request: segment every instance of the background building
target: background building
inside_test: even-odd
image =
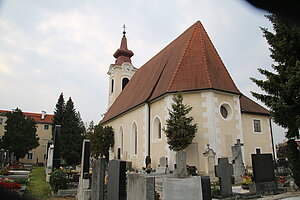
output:
[[[31,150],[23,159],[20,159],[20,162],[26,163],[30,163],[34,164],[38,162],[41,163],[45,163],[46,157],[46,150],[48,141],[50,141],[52,137],[52,125],[53,115],[46,114],[46,113],[47,112],[43,111],[40,113],[35,113],[23,112],[24,115],[33,119],[36,123],[37,132],[36,132],[39,138],[39,146],[35,149]],[[0,110],[0,136],[3,136],[5,131],[4,126],[5,126],[5,122],[7,118],[5,114],[12,111],[4,110]]]

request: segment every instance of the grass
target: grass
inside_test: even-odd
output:
[[[46,182],[46,177],[44,167],[34,167],[30,176],[30,180],[28,184],[26,189],[25,196],[30,198],[31,199],[41,199],[45,200],[47,199],[51,199],[51,189],[49,183]]]

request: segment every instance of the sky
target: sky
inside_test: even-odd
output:
[[[106,112],[108,92],[108,68],[115,60],[112,54],[119,48],[123,30],[122,25],[126,24],[128,47],[135,54],[132,58],[132,62],[135,67],[139,68],[193,24],[200,20],[234,81],[241,92],[257,102],[251,95],[250,91],[262,92],[248,77],[263,78],[256,69],[260,67],[271,71],[272,61],[269,56],[269,47],[259,27],[265,27],[272,31],[272,25],[264,16],[266,12],[253,8],[242,0],[141,0],[114,0],[110,1],[100,0],[28,0],[24,1],[16,0],[0,0],[0,109],[9,110],[17,107],[26,112],[38,112],[45,111],[52,115],[60,93],[63,93],[66,101],[71,97],[84,122],[94,121],[98,124],[102,114]],[[276,143],[284,141],[284,130],[277,126],[272,126]]]

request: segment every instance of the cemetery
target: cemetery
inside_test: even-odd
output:
[[[176,156],[176,163],[173,170],[170,170],[167,157],[163,156],[159,159],[159,164],[153,171],[151,167],[151,159],[146,156],[145,163],[145,167],[141,170],[132,169],[132,163],[119,159],[112,159],[107,163],[106,158],[92,158],[91,153],[91,143],[88,139],[83,140],[82,151],[81,164],[75,167],[67,166],[62,162],[59,149],[60,145],[60,141],[61,127],[56,125],[54,137],[54,141],[50,141],[48,145],[46,166],[44,166],[45,175],[45,181],[50,183],[53,198],[72,198],[80,200],[143,200],[157,200],[161,199],[165,200],[188,199],[192,200],[231,199],[246,199],[261,198],[272,195],[276,195],[297,190],[290,175],[286,162],[282,159],[274,163],[272,154],[266,154],[257,150],[256,154],[251,154],[252,162],[252,168],[246,168],[243,163],[242,150],[243,144],[238,140],[231,146],[232,154],[232,160],[226,157],[218,158],[209,144],[203,154],[206,159],[205,165],[206,173],[200,174],[194,166],[187,166],[186,161],[186,155],[184,151],[179,151]],[[0,178],[0,187],[5,189],[20,196],[24,194],[27,185],[30,180],[30,176],[32,169],[32,165],[20,164],[16,165],[14,154],[4,150],[0,150],[0,163],[1,167]],[[120,154],[120,150],[116,153]]]

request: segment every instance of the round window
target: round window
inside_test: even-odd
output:
[[[228,116],[228,112],[226,108],[224,108],[226,107],[222,105],[220,108],[220,110],[222,117],[226,119]]]

